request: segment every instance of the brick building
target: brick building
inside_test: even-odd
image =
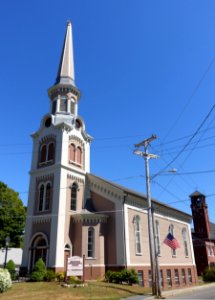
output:
[[[80,256],[85,255],[85,273],[86,279],[93,279],[102,278],[106,270],[111,269],[133,268],[137,270],[140,282],[146,286],[151,286],[151,276],[148,231],[147,210],[143,210],[147,205],[146,196],[94,175],[90,173],[90,145],[92,138],[86,131],[84,120],[78,114],[78,104],[80,97],[80,92],[75,83],[72,40],[72,29],[70,21],[67,26],[66,34],[56,82],[48,91],[50,102],[50,112],[43,116],[40,127],[32,136],[33,142],[32,163],[31,167],[26,229],[22,267],[30,271],[38,258],[42,257],[48,267],[58,272],[66,269],[67,256]],[[192,216],[153,199],[156,237],[163,289],[179,286],[185,286],[196,282],[196,271],[190,227]],[[178,250],[173,250],[162,243],[170,229],[181,246]]]
[[[191,207],[193,219],[194,229],[192,233],[193,244],[196,264],[198,275],[201,275],[206,268],[211,266],[215,266],[215,224],[210,222],[208,214],[208,208],[205,195],[197,191],[190,195],[191,203]]]

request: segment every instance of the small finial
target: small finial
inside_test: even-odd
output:
[[[69,20],[67,20],[67,26],[71,25],[71,21]]]

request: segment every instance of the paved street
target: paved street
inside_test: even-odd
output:
[[[175,296],[169,296],[168,298],[169,300],[174,299],[215,299],[215,286],[213,285],[214,286],[209,286],[205,288],[193,290],[193,291],[188,292]]]

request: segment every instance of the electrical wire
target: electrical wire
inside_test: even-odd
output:
[[[182,110],[179,114],[179,115],[176,119],[174,123],[169,130],[164,138],[164,142],[166,139],[175,127],[176,125],[179,121],[183,115],[185,111],[199,89],[200,87],[207,75],[215,61],[215,56],[214,56],[209,63],[207,67],[194,89],[190,96],[187,100],[185,104],[185,105]]]

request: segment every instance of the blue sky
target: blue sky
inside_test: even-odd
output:
[[[38,129],[42,116],[50,111],[47,90],[55,81],[67,20],[72,20],[73,32],[76,84],[82,92],[78,113],[85,119],[87,132],[94,137],[91,148],[91,172],[131,188],[145,193],[144,160],[132,154],[135,144],[155,133],[159,138],[153,142],[149,151],[159,155],[159,159],[150,161],[150,173],[155,174],[161,170],[175,168],[179,170],[176,175],[164,174],[156,177],[151,186],[152,196],[179,209],[190,213],[189,196],[196,188],[207,196],[210,219],[215,222],[215,161],[214,157],[215,143],[215,111],[212,107],[215,103],[215,1],[167,1],[117,0],[41,1],[14,0],[1,2],[0,34],[1,38],[0,57],[1,114],[0,121],[1,131],[0,154],[0,179],[18,192],[26,205],[32,147],[30,134]],[[175,162],[166,167],[173,159]]]

